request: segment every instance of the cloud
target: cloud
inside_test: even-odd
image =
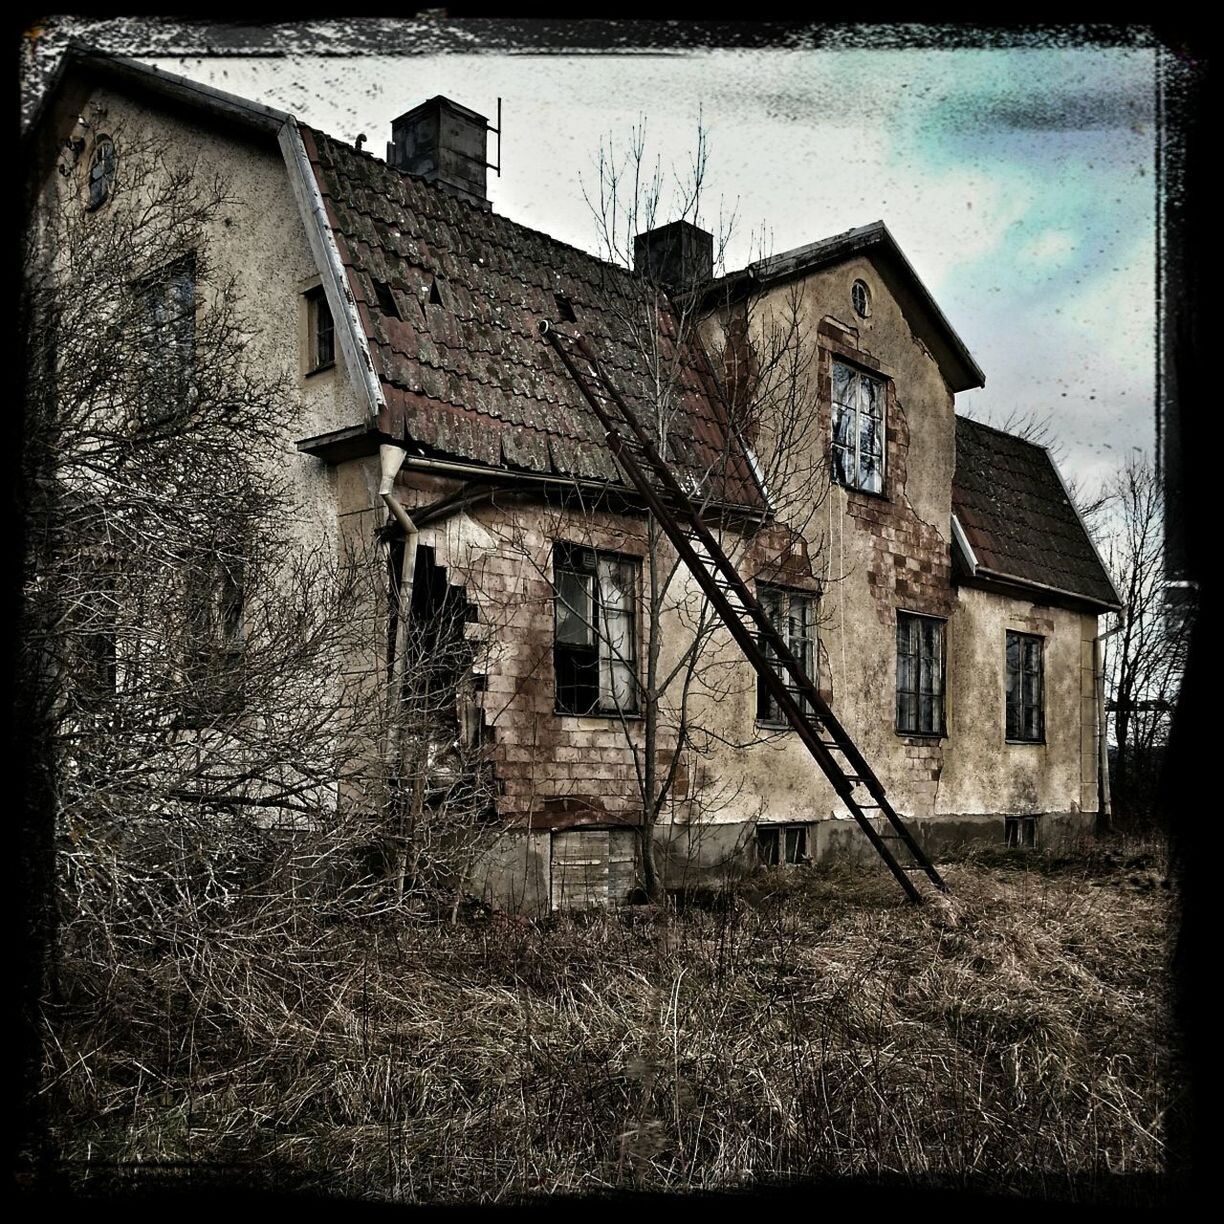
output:
[[[1067,230],[1048,228],[1041,231],[1017,250],[1017,259],[1029,262],[1044,268],[1054,268],[1061,267],[1069,263],[1077,250],[1078,244],[1075,236]]]

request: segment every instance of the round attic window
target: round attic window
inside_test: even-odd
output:
[[[864,318],[870,317],[871,305],[870,293],[864,280],[858,279],[853,282],[851,293],[852,304],[857,316]]]
[[[99,136],[95,144],[88,175],[88,199],[87,208],[91,210],[98,208],[109,198],[116,175],[117,155],[113,142],[106,136]]]

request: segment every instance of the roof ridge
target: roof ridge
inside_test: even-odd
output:
[[[1049,449],[1048,445],[1027,439],[996,426],[979,420],[960,413],[954,413],[957,423],[964,422],[1007,438],[1011,440],[1044,452],[1049,456]],[[1052,464],[1054,459],[1050,456]]]
[[[610,270],[618,275],[635,280],[640,279],[634,270],[595,254],[587,250],[516,220],[504,213],[494,211],[491,206],[487,209],[445,189],[441,184],[391,165],[371,152],[357,147],[311,125],[299,124],[317,136],[322,136],[330,143],[343,147],[348,154],[366,158],[382,171],[411,181],[414,185],[431,189],[444,198],[460,204],[480,218],[492,217],[523,232],[545,240],[552,245],[570,251],[599,266]]]

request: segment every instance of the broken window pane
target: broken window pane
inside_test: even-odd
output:
[[[592,576],[560,569],[556,576],[556,641],[569,644],[588,646],[593,643],[593,627],[591,611],[592,591]]]
[[[635,712],[637,708],[636,652],[637,561],[559,543],[554,557],[556,702],[558,710],[566,713]]]
[[[834,479],[839,483],[845,485],[854,485],[854,452],[853,448],[833,446],[833,459]]]

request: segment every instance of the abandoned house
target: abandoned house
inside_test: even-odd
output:
[[[468,888],[495,904],[529,910],[627,900],[642,881],[640,828],[646,806],[657,868],[667,888],[717,881],[752,864],[785,865],[871,851],[862,829],[761,678],[649,512],[599,419],[618,397],[652,428],[667,469],[707,515],[721,547],[927,851],[978,838],[1023,847],[1092,829],[1098,808],[1099,618],[1120,600],[1047,450],[954,413],[955,396],[985,378],[883,223],[875,222],[715,277],[710,235],[685,219],[638,236],[635,269],[618,267],[498,214],[486,197],[487,119],[444,97],[423,102],[393,122],[385,158],[305,126],[287,114],[130,62],[76,50],[68,57],[36,121],[42,178],[56,183],[55,158],[79,140],[72,168],[90,209],[101,210],[126,154],[119,132],[149,126],[231,180],[240,204],[216,235],[213,255],[263,322],[252,351],[294,363],[297,426],[285,449],[304,499],[320,508],[329,545],[380,547],[390,558],[384,603],[371,611],[370,675],[400,677],[412,670],[401,625],[414,619],[467,644],[460,674],[433,682],[441,772],[450,740],[476,746],[492,785]]]

